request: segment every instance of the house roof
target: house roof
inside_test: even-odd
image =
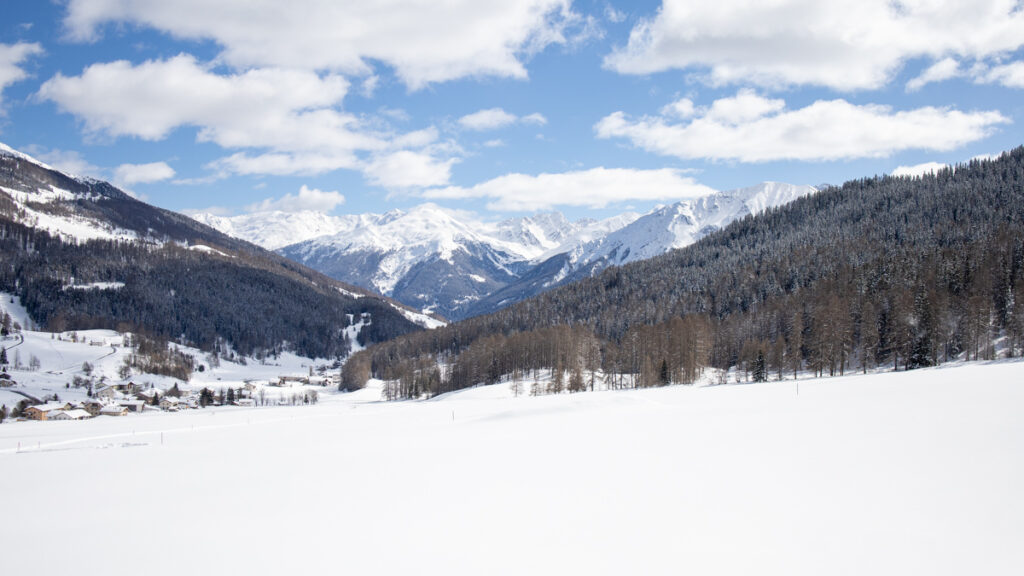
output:
[[[47,403],[39,405],[30,406],[25,410],[34,409],[41,412],[49,412],[55,410],[61,410],[65,409],[68,405],[68,403],[52,402]]]
[[[91,417],[90,413],[84,410],[80,409],[74,409],[70,410],[62,410],[54,411],[54,414],[50,417],[55,417],[59,414],[63,414],[74,420],[82,419]]]

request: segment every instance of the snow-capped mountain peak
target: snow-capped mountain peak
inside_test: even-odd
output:
[[[686,200],[659,208],[623,227],[603,237],[582,245],[573,254],[573,261],[580,266],[602,261],[607,265],[617,265],[653,257],[672,249],[684,247],[738,219],[750,214],[756,214],[772,207],[779,206],[816,191],[814,187],[771,182],[764,182],[759,185],[717,193],[694,200]]]
[[[317,237],[336,233],[345,227],[345,220],[315,211],[289,212],[270,211],[254,213],[231,217],[224,217],[206,213],[197,213],[190,215],[193,219],[229,235],[249,241],[268,249],[275,250],[287,245]]]
[[[225,218],[199,214],[195,218],[221,231],[267,247],[343,281],[380,292],[413,307],[432,310],[457,320],[493,295],[509,287],[518,299],[607,267],[652,257],[687,245],[741,217],[778,206],[815,191],[813,187],[767,182],[754,186],[661,206],[644,215],[630,212],[599,221],[588,219],[571,221],[559,212],[541,213],[494,222],[481,221],[470,214],[429,203],[387,213],[330,216],[319,213],[260,213]],[[560,266],[549,264],[556,257],[565,259]],[[521,282],[529,282],[530,288],[515,288]]]

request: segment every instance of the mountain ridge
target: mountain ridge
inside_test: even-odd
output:
[[[228,236],[187,216],[143,203],[105,181],[68,175],[5,145],[0,150],[0,251],[7,266],[0,268],[0,289],[19,296],[37,324],[51,329],[128,328],[197,345],[205,349],[236,350],[244,354],[271,354],[291,349],[309,356],[344,357],[353,345],[343,331],[369,313],[373,319],[358,335],[361,344],[377,342],[434,322],[362,288],[345,284],[248,242]],[[72,289],[84,285],[104,288],[91,290]],[[311,309],[317,311],[315,318],[306,318]]]
[[[816,187],[767,182],[758,185],[659,207],[645,215],[629,211],[603,220],[583,219],[571,221],[559,212],[546,212],[495,222],[482,222],[464,214],[428,203],[380,214],[357,214],[340,216],[306,213],[292,215],[290,220],[275,213],[258,213],[225,218],[198,214],[199,219],[223,230],[274,247],[281,254],[345,282],[369,288],[418,309],[437,312],[453,320],[490,312],[498,307],[598,272],[608,266],[651,257],[689,244],[733,220],[817,191]],[[293,234],[302,241],[286,244],[280,232],[283,222],[291,222],[302,228]],[[313,235],[319,221],[330,234]]]

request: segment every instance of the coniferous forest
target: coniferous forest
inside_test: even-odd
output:
[[[599,370],[625,385],[648,386],[694,382],[707,368],[736,369],[739,376],[753,381],[782,378],[807,370],[821,377],[877,368],[903,370],[935,365],[955,359],[993,359],[998,353],[1014,356],[1024,353],[1024,148],[1017,148],[994,160],[978,160],[917,178],[884,176],[852,181],[733,224],[693,245],[656,258],[616,268],[499,311],[431,331],[409,334],[355,354],[344,367],[342,388],[358,388],[370,377],[398,381],[395,397],[431,395],[551,369],[553,379],[582,390]]]
[[[204,350],[258,356],[290,351],[310,357],[339,358],[347,355],[353,345],[345,329],[368,313],[370,321],[359,331],[360,344],[378,342],[420,329],[391,304],[360,289],[339,282],[254,245],[226,236],[183,215],[144,204],[103,181],[72,178],[58,171],[5,154],[0,157],[0,185],[10,189],[28,191],[58,189],[71,193],[69,200],[27,203],[38,212],[102,222],[113,228],[135,232],[140,240],[82,240],[55,236],[26,222],[24,211],[6,192],[0,190],[0,290],[17,295],[35,322],[47,330],[118,329],[194,346]],[[115,289],[82,289],[96,283],[117,284]]]

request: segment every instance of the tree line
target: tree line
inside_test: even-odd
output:
[[[626,385],[647,386],[696,381],[707,368],[730,370],[750,381],[784,377],[808,370],[820,376],[884,367],[901,370],[930,366],[958,358],[983,359],[1024,354],[1024,148],[1017,148],[993,160],[977,160],[918,178],[883,176],[852,181],[736,222],[693,245],[655,258],[618,267],[490,314],[376,345],[353,356],[343,369],[342,388],[358,388],[371,376],[399,382],[395,397],[430,395],[540,370],[571,376],[596,371],[623,376]]]
[[[335,282],[322,276],[306,277],[315,273],[282,258],[271,260],[241,251],[224,256],[186,249],[173,242],[157,245],[133,241],[92,240],[80,243],[68,242],[0,215],[0,290],[16,294],[35,322],[48,331],[107,329],[146,334],[210,351],[226,345],[239,354],[265,356],[288,350],[310,357],[338,358],[347,356],[352,346],[344,329],[366,312],[373,321],[358,335],[363,344],[378,342],[420,329],[383,300],[371,297],[353,298],[334,289]],[[96,282],[120,282],[124,286],[114,289],[76,289],[71,286]]]

